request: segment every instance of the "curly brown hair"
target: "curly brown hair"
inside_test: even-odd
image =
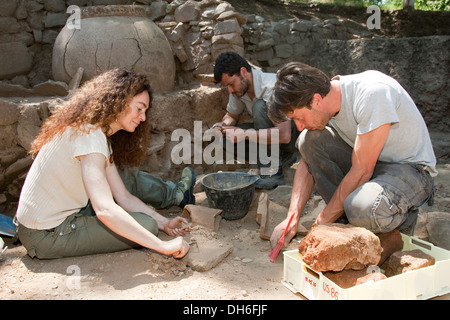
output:
[[[34,158],[44,145],[56,136],[61,135],[67,127],[73,127],[75,133],[87,133],[86,125],[90,124],[97,128],[101,128],[107,137],[113,152],[115,162],[119,167],[130,166],[138,166],[146,158],[150,137],[150,124],[147,120],[152,101],[152,91],[148,80],[145,76],[136,74],[123,69],[113,69],[99,75],[85,83],[70,99],[59,106],[55,111],[44,123],[39,134],[31,145],[30,153]],[[150,100],[149,107],[146,111],[146,121],[142,122],[133,133],[121,130],[108,137],[107,133],[112,123],[123,113],[127,111],[131,99],[144,91],[148,92]]]

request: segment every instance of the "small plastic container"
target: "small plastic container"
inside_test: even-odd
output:
[[[284,274],[282,282],[288,289],[295,293],[299,293],[311,300],[401,300],[421,300],[428,299],[450,293],[450,251],[437,247],[430,243],[419,239],[402,234],[402,238],[404,243],[403,251],[419,249],[435,258],[435,264],[431,266],[419,269],[394,276],[378,281],[371,281],[346,289],[340,287],[321,273],[323,272],[316,272],[304,262],[298,250],[284,251]]]

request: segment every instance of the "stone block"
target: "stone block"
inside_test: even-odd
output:
[[[64,13],[55,13],[49,12],[46,17],[44,23],[46,28],[57,27],[61,27],[65,25],[67,20],[67,15]]]
[[[285,43],[286,44],[280,44],[275,46],[275,52],[277,57],[284,58],[288,58],[292,56],[294,52],[293,46],[289,44]]]
[[[429,212],[427,216],[426,228],[428,232],[429,241],[435,245],[450,251],[450,213],[446,212]]]
[[[198,205],[186,205],[183,211],[182,216],[190,219],[193,225],[199,225],[203,226],[212,231],[218,232],[221,219],[220,213],[221,215],[222,210],[218,209],[210,208]]]
[[[387,278],[383,273],[374,271],[373,273],[370,267],[360,270],[346,270],[339,272],[325,272],[324,276],[328,278],[341,288],[346,289],[358,285],[362,284],[369,281],[379,281]]]
[[[200,9],[197,3],[193,1],[187,1],[187,2],[183,4],[176,8],[175,13],[175,20],[178,22],[187,22],[195,20],[198,20],[200,16]]]
[[[32,66],[32,58],[27,48],[23,43],[17,42],[13,42],[11,43],[0,43],[0,61],[3,61],[0,65],[0,79],[8,79],[12,78],[17,75],[23,74],[27,74],[31,70]]]
[[[292,27],[292,30],[301,32],[305,32],[309,30],[310,28],[311,27],[309,22],[304,20],[300,20],[300,21],[294,23]]]
[[[192,244],[190,249],[186,255],[186,256],[181,259],[191,268],[196,271],[202,272],[207,271],[215,267],[233,251],[233,246],[227,242],[223,242],[214,232],[210,232],[199,226],[193,228],[191,235],[191,240],[195,240],[196,243]]]
[[[242,26],[247,23],[247,17],[244,15],[238,12],[232,11],[226,11],[222,13],[216,18],[219,21],[227,20],[233,18],[238,19],[236,20],[240,23],[238,24]]]
[[[6,100],[0,99],[0,125],[3,126],[10,125],[18,121],[20,114],[19,108],[17,104]]]
[[[13,16],[17,8],[18,4],[18,0],[0,0],[0,17],[2,17]]]
[[[33,92],[35,95],[42,96],[66,96],[68,93],[68,86],[65,82],[59,81],[48,80],[48,81],[38,84],[37,85],[33,87]]]
[[[382,268],[385,269],[385,274],[389,277],[415,270],[429,266],[434,265],[435,261],[434,257],[427,254],[419,249],[413,250],[396,252],[390,256],[388,260],[382,265]]]
[[[305,238],[301,240],[299,247],[299,251],[302,256],[303,261],[316,271],[320,272],[329,271],[341,271],[345,269],[359,270],[371,265],[377,265],[381,256],[382,248],[380,244],[380,240],[377,236],[367,229],[353,226],[334,223],[335,224],[323,224],[314,226]]]
[[[40,105],[27,104],[23,104],[20,108],[21,115],[17,127],[17,134],[18,144],[28,151],[30,151],[31,143],[36,137],[39,133],[42,123],[39,115]]]
[[[49,11],[52,12],[59,12],[67,10],[65,9],[67,8],[64,0],[44,0],[44,8]]]
[[[4,34],[10,34],[17,33],[23,30],[20,24],[15,18],[11,17],[0,17],[0,29],[3,35]]]
[[[242,46],[244,45],[242,37],[237,33],[227,33],[229,34],[214,35],[212,38],[212,43],[215,44],[232,44]]]
[[[155,1],[157,2],[152,2],[150,5],[151,10],[152,8],[152,13],[150,19],[154,21],[159,19],[165,16],[166,13],[167,3],[166,1]]]
[[[402,250],[404,245],[400,232],[397,230],[393,230],[393,231],[379,235],[380,241],[381,246],[383,249],[380,260],[378,264],[379,266],[382,264],[395,252]]]
[[[242,31],[237,20],[233,18],[233,19],[223,21],[216,24],[214,32],[216,35],[230,33],[239,33],[239,35]]]

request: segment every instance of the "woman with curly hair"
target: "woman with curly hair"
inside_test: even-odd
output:
[[[30,152],[35,158],[22,189],[17,212],[18,236],[30,256],[44,259],[112,252],[142,246],[178,258],[183,257],[190,248],[181,236],[188,231],[182,227],[187,221],[181,217],[169,220],[147,206],[144,201],[158,208],[195,202],[192,192],[196,177],[191,168],[184,168],[180,182],[176,185],[170,181],[166,182],[147,173],[133,169],[145,158],[149,139],[149,126],[148,115],[152,99],[152,91],[146,78],[121,69],[115,69],[104,73],[85,83],[80,90],[54,112],[43,125],[40,133],[34,141]],[[169,241],[162,241],[156,236],[159,229],[171,236],[179,236]]]

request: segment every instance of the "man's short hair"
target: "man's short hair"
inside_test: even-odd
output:
[[[272,95],[268,103],[268,113],[271,120],[275,123],[279,123],[287,120],[286,114],[293,111],[295,109],[304,107],[311,108],[310,104],[313,98],[314,94],[319,93],[323,98],[327,95],[331,88],[330,78],[322,71],[314,67],[298,62],[289,62],[277,71],[277,81],[274,87]]]
[[[214,78],[216,83],[221,83],[223,72],[231,76],[238,74],[240,74],[240,70],[243,66],[251,73],[251,67],[247,60],[242,57],[238,54],[232,51],[228,51],[222,53],[217,57],[214,68]]]

